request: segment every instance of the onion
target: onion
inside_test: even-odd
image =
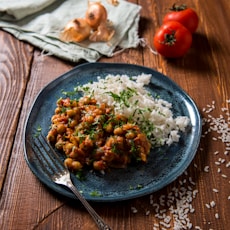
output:
[[[115,32],[115,31],[111,22],[109,21],[102,23],[98,26],[97,30],[92,33],[89,38],[90,41],[97,42],[108,42],[113,36]]]
[[[91,32],[91,28],[88,24],[85,19],[81,18],[76,18],[67,23],[67,24],[61,34],[60,38],[62,41],[69,42],[80,42],[88,38]]]
[[[106,22],[107,18],[107,12],[104,6],[99,2],[89,2],[88,4],[88,8],[86,12],[85,17],[87,22],[91,27],[94,30],[96,30],[101,23]]]
[[[62,41],[69,42],[80,42],[88,38],[89,38],[90,41],[99,42],[108,42],[113,36],[115,32],[112,22],[110,22],[107,18],[107,12],[104,6],[99,2],[89,2],[88,0],[88,8],[85,15],[85,18],[77,18],[72,20],[66,25],[64,29],[61,33],[60,38]]]

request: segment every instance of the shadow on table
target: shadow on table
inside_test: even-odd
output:
[[[215,53],[218,53],[223,52],[223,48],[221,46],[214,37],[207,37],[203,34],[199,33],[194,33],[193,36],[193,42],[191,47],[188,52],[184,57],[175,59],[168,59],[168,63],[172,65],[174,65],[174,67],[186,69],[192,71],[198,71],[204,73],[212,72],[216,72],[216,68],[214,63],[215,61]]]

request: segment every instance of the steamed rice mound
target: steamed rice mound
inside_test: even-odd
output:
[[[175,142],[178,142],[180,137],[180,132],[184,132],[190,121],[189,117],[183,116],[174,117],[173,113],[171,110],[172,104],[158,97],[154,98],[145,88],[144,86],[150,84],[151,75],[144,74],[130,78],[125,75],[108,75],[103,79],[99,77],[97,82],[88,83],[82,86],[77,87],[76,90],[83,92],[84,96],[94,97],[98,103],[106,103],[110,106],[113,106],[116,114],[122,114],[128,118],[132,118],[145,134],[150,141],[153,147],[155,146],[170,145]]]

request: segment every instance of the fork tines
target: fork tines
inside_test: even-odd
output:
[[[64,165],[64,164],[58,155],[53,148],[48,142],[42,133],[38,136],[33,138],[32,141],[27,140],[34,152],[34,155],[39,162],[39,164],[44,172],[50,177],[52,176],[59,171],[66,170],[66,168]]]

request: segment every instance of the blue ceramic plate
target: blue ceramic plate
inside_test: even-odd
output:
[[[152,149],[151,153],[148,159],[148,163],[128,167],[125,169],[114,169],[104,175],[89,172],[85,172],[85,179],[81,182],[72,174],[73,183],[82,191],[85,198],[90,201],[111,202],[125,200],[138,197],[149,194],[158,190],[169,184],[185,171],[193,159],[199,144],[201,133],[201,121],[199,113],[196,106],[190,97],[177,85],[167,77],[151,69],[140,66],[127,64],[93,63],[91,64],[84,64],[77,67],[59,77],[47,85],[38,95],[32,107],[26,123],[24,135],[24,146],[25,158],[32,172],[48,187],[58,193],[70,198],[75,198],[73,194],[65,187],[54,184],[39,167],[34,157],[34,153],[31,149],[27,142],[35,133],[39,126],[45,136],[48,132],[51,122],[50,120],[56,106],[56,100],[63,96],[63,91],[73,91],[75,86],[84,84],[90,81],[97,81],[97,76],[104,77],[109,74],[124,74],[130,76],[136,76],[143,73],[148,74],[152,74],[151,82],[147,89],[154,95],[158,95],[163,99],[172,103],[175,116],[181,115],[187,116],[191,119],[191,123],[186,132],[182,134],[179,142],[170,146],[164,146],[160,148]]]

